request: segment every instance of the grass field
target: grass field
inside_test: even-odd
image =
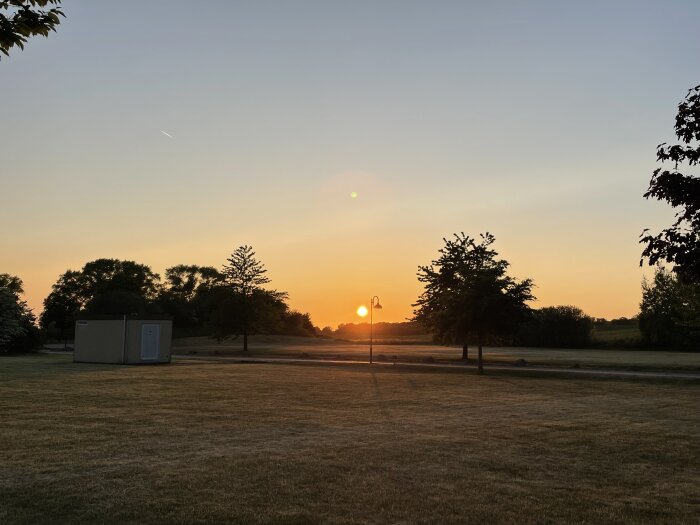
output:
[[[394,370],[370,371],[368,367],[306,366],[263,364],[180,364],[134,367],[74,364],[64,354],[0,357],[0,523],[138,523],[373,524],[542,523],[697,523],[700,510],[699,386],[615,381],[546,379]]]
[[[487,363],[513,364],[519,359],[524,359],[530,364],[535,365],[592,368],[629,369],[700,370],[700,352],[674,352],[638,350],[592,349],[555,349],[512,347],[486,347],[483,352]],[[364,360],[368,360],[368,345],[326,339],[282,336],[252,336],[250,340],[249,351],[244,355],[267,357],[279,356],[290,357],[307,357]],[[437,361],[458,361],[461,357],[461,348],[440,346],[432,344],[382,344],[374,347],[374,357],[378,360],[419,362],[431,358]],[[220,343],[205,337],[176,339],[173,343],[173,353],[189,355],[242,355],[242,340],[230,340]],[[476,359],[476,348],[471,347],[470,355]]]
[[[611,324],[598,326],[593,329],[592,333],[592,337],[594,344],[609,346],[620,345],[626,347],[633,347],[641,345],[642,334],[637,324]]]

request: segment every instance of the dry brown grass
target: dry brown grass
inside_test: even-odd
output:
[[[513,364],[519,359],[525,359],[529,364],[536,365],[567,367],[578,365],[583,368],[674,370],[700,371],[700,352],[678,352],[612,349],[566,349],[511,347],[484,347],[484,358],[487,363],[504,364]],[[219,343],[207,337],[186,338],[174,340],[173,349],[174,354],[219,355],[246,355],[258,357],[301,357],[328,358],[350,360],[368,360],[368,345],[326,339],[284,336],[251,336],[249,352],[243,354],[241,340],[230,340]],[[421,362],[431,357],[439,362],[453,362],[461,360],[461,347],[450,347],[431,344],[381,344],[374,347],[374,357],[384,356],[385,360],[393,360],[409,362]],[[476,358],[476,348],[470,347],[471,360]]]
[[[553,523],[696,523],[700,512],[700,410],[700,386],[615,381],[493,377],[470,374],[266,364],[180,364],[137,367],[73,364],[66,355],[0,358],[0,523],[254,523],[293,524],[332,523]]]

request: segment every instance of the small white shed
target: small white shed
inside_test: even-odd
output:
[[[124,316],[83,316],[76,321],[75,338],[73,357],[74,362],[128,364],[170,363],[171,358],[172,320],[168,318]]]

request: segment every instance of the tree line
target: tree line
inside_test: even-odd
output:
[[[24,284],[18,277],[0,273],[0,351],[21,351],[33,348],[44,338],[67,341],[73,340],[75,321],[80,315],[167,315],[173,319],[175,336],[207,336],[220,340],[242,335],[244,349],[248,348],[248,335],[262,333],[358,339],[367,338],[369,325],[349,323],[320,330],[313,325],[310,315],[289,309],[286,292],[264,288],[270,282],[263,264],[257,260],[251,246],[241,246],[229,257],[221,270],[213,267],[181,264],[167,268],[162,279],[146,265],[117,259],[99,259],[87,263],[79,270],[69,270],[60,275],[44,302],[44,310],[37,320],[22,298]],[[681,278],[671,271],[658,268],[653,279],[642,283],[642,299],[638,318],[608,321],[592,318],[575,306],[530,307],[534,283],[529,278],[519,281],[507,275],[508,262],[499,258],[493,247],[495,237],[485,233],[479,240],[458,233],[453,239],[446,239],[438,258],[429,265],[419,267],[418,277],[425,285],[410,321],[399,323],[377,323],[374,330],[377,338],[431,334],[436,343],[462,345],[462,359],[469,359],[469,347],[475,345],[479,356],[484,345],[500,345],[569,348],[585,348],[593,345],[593,327],[639,327],[642,338],[623,342],[623,346],[695,350],[700,346],[700,285]]]
[[[248,346],[248,335],[259,333],[280,333],[294,335],[315,335],[316,331],[309,314],[295,311],[288,307],[286,293],[264,288],[269,282],[264,265],[257,260],[251,246],[244,245],[234,251],[220,270],[213,267],[181,264],[166,269],[163,279],[148,266],[137,262],[106,258],[88,262],[79,270],[68,270],[59,277],[47,298],[39,322],[48,338],[62,340],[73,340],[75,319],[80,315],[166,315],[172,317],[176,336],[210,336],[220,341],[228,337],[242,336],[245,350]]]

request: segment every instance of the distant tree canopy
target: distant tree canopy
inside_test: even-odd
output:
[[[218,287],[223,285],[224,275],[211,266],[178,265],[165,270],[165,281],[159,292],[157,301],[160,308],[166,313],[172,316],[175,330],[177,335],[201,335],[206,332],[205,328],[210,321],[210,313],[213,306],[212,297]]]
[[[644,281],[642,285],[642,301],[640,305],[639,326],[645,343],[651,346],[696,350],[700,350],[700,283],[689,282],[662,268],[657,268],[652,282]]]
[[[157,311],[154,301],[157,297],[159,277],[147,266],[131,261],[123,261],[115,259],[99,259],[87,263],[80,271],[67,270],[52,287],[52,291],[44,301],[44,310],[40,318],[41,326],[54,336],[62,338],[71,338],[73,334],[75,316],[82,311],[92,314],[141,314]]]
[[[527,302],[533,300],[532,290],[533,284],[529,278],[519,282],[507,275],[508,262],[497,258],[498,253],[491,248],[496,238],[488,233],[481,235],[481,241],[477,243],[475,239],[462,233],[454,235],[453,239],[443,239],[445,244],[439,251],[439,257],[429,265],[419,267],[418,278],[426,287],[414,305],[414,320],[420,323],[442,342],[458,342],[463,344],[463,358],[467,360],[467,345],[472,339],[477,341],[479,372],[483,370],[482,344],[494,338],[514,333],[529,311]]]
[[[18,277],[3,272],[0,276],[0,288],[12,293],[17,296],[19,296],[24,293],[22,280]]]
[[[679,104],[675,127],[676,135],[681,144],[668,145],[664,143],[657,147],[657,160],[663,163],[668,162],[673,164],[673,168],[659,167],[654,171],[649,187],[644,197],[665,201],[678,210],[674,224],[655,235],[651,234],[646,230],[642,235],[641,242],[646,244],[642,256],[642,262],[646,258],[651,266],[663,261],[672,264],[678,275],[694,282],[700,282],[700,177],[679,171],[679,165],[687,164],[688,169],[696,167],[700,161],[700,85],[689,91],[685,99]]]
[[[285,312],[282,318],[282,333],[288,335],[308,337],[312,337],[317,335],[317,330],[313,323],[309,314],[291,310]]]
[[[65,16],[59,7],[50,7],[60,5],[62,0],[0,0],[0,52],[8,57],[11,48],[16,47],[22,49],[30,36],[41,35],[47,38],[51,31],[55,31],[60,22],[60,18]],[[49,5],[50,9],[41,9]]]
[[[522,324],[515,338],[515,344],[526,346],[568,348],[584,348],[590,346],[592,337],[593,319],[585,314],[581,309],[573,306],[554,306],[532,310],[530,314]]]
[[[172,315],[175,336],[196,336],[207,335],[221,340],[230,336],[244,335],[244,345],[247,345],[247,335],[257,333],[272,333],[305,336],[317,335],[309,314],[289,310],[285,301],[287,293],[263,289],[261,285],[269,282],[263,275],[265,271],[261,263],[255,260],[252,248],[245,246],[236,251],[222,273],[213,267],[181,264],[166,269],[164,281],[146,265],[114,259],[100,259],[89,262],[80,270],[69,270],[61,275],[44,301],[44,310],[41,316],[41,325],[51,338],[69,340],[73,338],[75,320],[80,313],[95,314]],[[6,287],[16,289],[22,282],[8,276],[0,276],[0,286],[6,281]]]
[[[0,352],[21,351],[31,350],[39,344],[39,332],[35,322],[36,318],[20,295],[24,294],[21,278],[4,273],[0,275]]]

